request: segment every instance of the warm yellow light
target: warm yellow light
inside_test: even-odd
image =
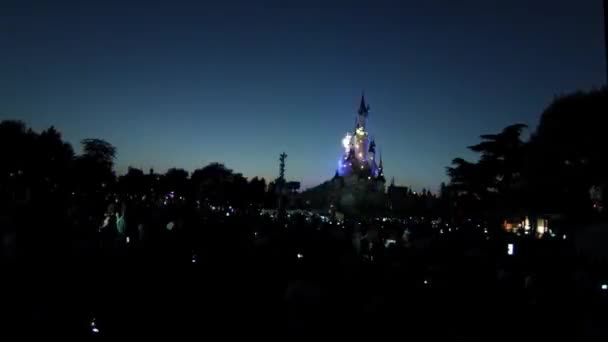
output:
[[[537,221],[537,234],[541,235],[541,236],[548,231],[548,220],[542,218],[538,218]]]
[[[526,215],[524,222],[524,224],[523,225],[525,230],[528,231],[531,229],[529,218]]]

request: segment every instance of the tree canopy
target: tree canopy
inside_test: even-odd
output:
[[[544,213],[555,213],[573,216],[591,212],[593,208],[605,207],[604,193],[608,182],[608,155],[604,119],[608,109],[608,90],[606,88],[587,92],[577,92],[557,97],[542,113],[539,125],[528,141],[522,141],[521,134],[526,125],[520,124],[510,125],[497,134],[481,135],[481,143],[468,147],[481,155],[478,162],[470,162],[458,157],[452,161],[452,166],[446,169],[450,179],[449,192],[456,195],[456,205],[469,214],[493,215],[497,218],[519,212]]]

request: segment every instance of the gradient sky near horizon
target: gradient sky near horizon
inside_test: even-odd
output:
[[[368,127],[382,151],[386,176],[400,184],[435,189],[446,179],[445,169],[454,157],[476,158],[465,148],[477,142],[480,134],[496,132],[517,121],[535,127],[542,109],[558,94],[603,85],[606,78],[601,0],[571,1],[448,1],[215,1],[52,1],[4,0],[0,6],[0,119],[21,119],[38,131],[53,124],[79,152],[78,141],[90,137],[103,138],[118,147],[117,170],[123,173],[129,165],[163,172],[170,167],[181,167],[190,171],[217,160],[248,177],[261,176],[271,180],[278,175],[278,155],[287,152],[287,177],[309,187],[333,176],[342,150],[341,139],[352,128],[362,89],[371,107]]]

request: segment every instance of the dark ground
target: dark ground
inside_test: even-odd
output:
[[[572,255],[567,241],[517,241],[517,256],[506,256],[504,237],[493,237],[488,241],[478,234],[456,233],[432,237],[427,248],[395,246],[369,253],[375,256],[373,263],[354,254],[348,229],[324,225],[318,231],[313,224],[293,223],[285,229],[277,223],[246,218],[208,222],[200,230],[158,231],[156,237],[126,245],[96,235],[80,236],[42,244],[20,261],[18,275],[15,263],[5,265],[5,308],[15,309],[26,324],[8,324],[6,331],[19,336],[97,338],[149,337],[190,338],[270,337],[411,338],[419,339],[484,340],[525,338],[599,340],[606,336],[608,294],[595,289],[590,275],[596,271],[590,266],[581,277],[580,261]],[[14,310],[4,310],[9,313],[4,322],[12,322]],[[99,332],[93,334],[90,322],[94,319]]]

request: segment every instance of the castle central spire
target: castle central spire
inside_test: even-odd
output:
[[[358,114],[366,117],[368,116],[369,110],[370,108],[368,104],[367,106],[365,101],[364,94],[364,93],[362,92],[360,104],[358,111]]]

